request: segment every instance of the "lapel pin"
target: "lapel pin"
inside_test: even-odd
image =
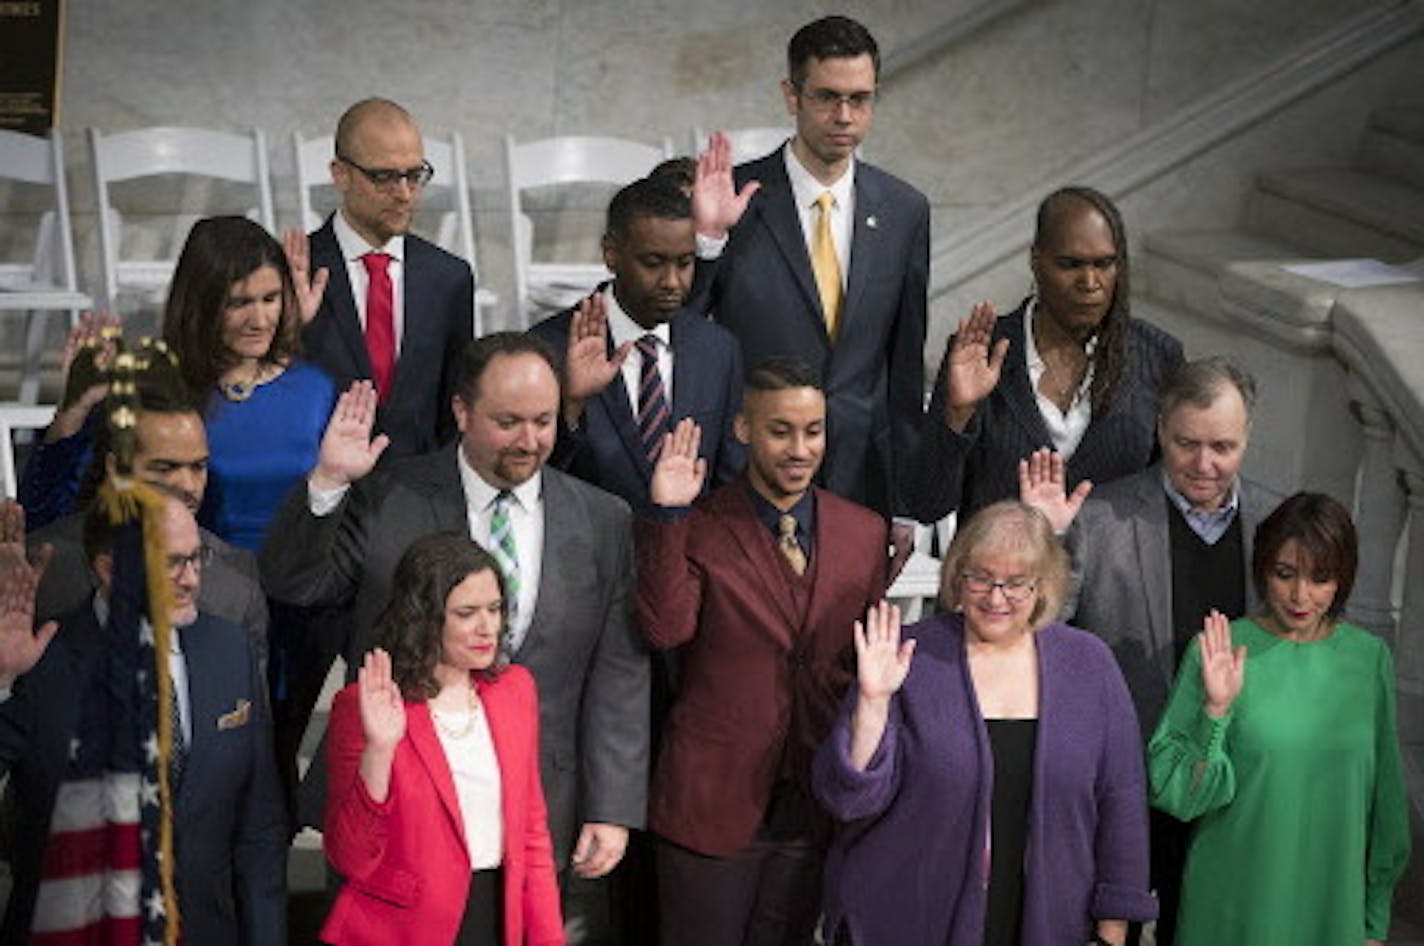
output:
[[[238,728],[247,724],[250,715],[251,705],[250,701],[240,698],[236,703],[235,709],[220,716],[217,722],[217,730],[222,731]]]
[[[865,222],[866,226],[870,229],[878,229],[878,221],[877,216],[871,215],[866,217]]]

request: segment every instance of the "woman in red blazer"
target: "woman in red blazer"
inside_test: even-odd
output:
[[[329,788],[323,838],[328,859],[346,881],[321,932],[324,942],[341,945],[454,944],[461,946],[561,946],[565,943],[538,760],[538,710],[534,681],[524,668],[508,665],[502,649],[505,608],[503,584],[493,557],[465,537],[443,533],[414,542],[396,568],[392,596],[377,624],[381,647],[367,655],[356,681],[336,695],[328,735]]]

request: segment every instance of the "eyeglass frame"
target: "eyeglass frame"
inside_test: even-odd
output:
[[[215,553],[212,547],[205,545],[200,545],[197,549],[187,555],[170,554],[165,557],[165,565],[170,578],[177,578],[183,573],[187,566],[191,565],[199,574],[212,563]]]
[[[435,169],[428,160],[422,160],[420,166],[406,169],[379,168],[375,169],[368,168],[352,160],[347,156],[337,153],[335,159],[359,172],[374,186],[383,190],[392,190],[402,181],[414,189],[426,187],[435,177]]]
[[[1000,591],[1006,600],[1013,603],[1020,603],[1030,600],[1036,591],[1039,583],[1038,579],[1025,576],[1017,576],[1004,580],[995,580],[983,573],[966,570],[959,573],[964,591],[977,596],[990,597],[996,589]]]
[[[848,106],[852,113],[863,113],[873,108],[878,96],[878,90],[866,90],[845,94],[826,88],[817,88],[807,93],[803,83],[794,83],[793,87],[798,97],[806,101],[811,109],[827,113],[838,113],[842,105]]]

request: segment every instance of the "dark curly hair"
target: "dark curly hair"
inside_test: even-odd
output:
[[[494,677],[509,663],[505,648],[507,629],[508,600],[504,579],[492,555],[467,537],[454,533],[437,533],[423,537],[410,545],[399,561],[392,579],[390,596],[376,621],[376,645],[386,650],[392,661],[392,676],[405,699],[422,701],[433,698],[441,689],[434,672],[443,655],[443,634],[447,599],[454,588],[471,575],[489,570],[494,575],[501,595],[501,626],[495,662],[483,673]]]
[[[265,364],[285,363],[299,353],[301,324],[293,279],[283,246],[260,225],[241,216],[217,216],[199,220],[191,230],[178,259],[163,315],[162,336],[178,357],[194,408],[204,412],[223,373],[237,361],[222,342],[223,316],[230,287],[267,265],[278,272],[282,288],[282,310],[279,324],[268,352],[260,360]]]

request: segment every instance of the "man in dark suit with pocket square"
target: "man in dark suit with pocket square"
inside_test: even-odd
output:
[[[173,817],[174,873],[185,941],[220,946],[280,946],[286,942],[286,812],[276,771],[264,682],[249,638],[236,624],[198,611],[198,591],[211,550],[202,543],[195,520],[181,500],[165,495],[157,526],[170,588],[173,647],[168,659],[175,693],[175,751],[183,762],[169,774],[177,782]],[[97,920],[101,897],[98,875],[50,877],[63,853],[47,849],[54,832],[67,831],[76,839],[75,864],[82,847],[83,820],[97,811],[81,803],[88,784],[73,774],[86,745],[81,738],[105,722],[84,716],[104,707],[88,697],[102,690],[115,534],[97,509],[85,523],[85,544],[100,590],[58,620],[31,634],[39,572],[24,561],[23,520],[15,506],[0,513],[0,589],[0,773],[9,773],[20,815],[11,854],[14,883],[0,935],[4,944],[27,942],[31,932],[77,929]],[[74,895],[91,878],[96,887],[92,897]]]

